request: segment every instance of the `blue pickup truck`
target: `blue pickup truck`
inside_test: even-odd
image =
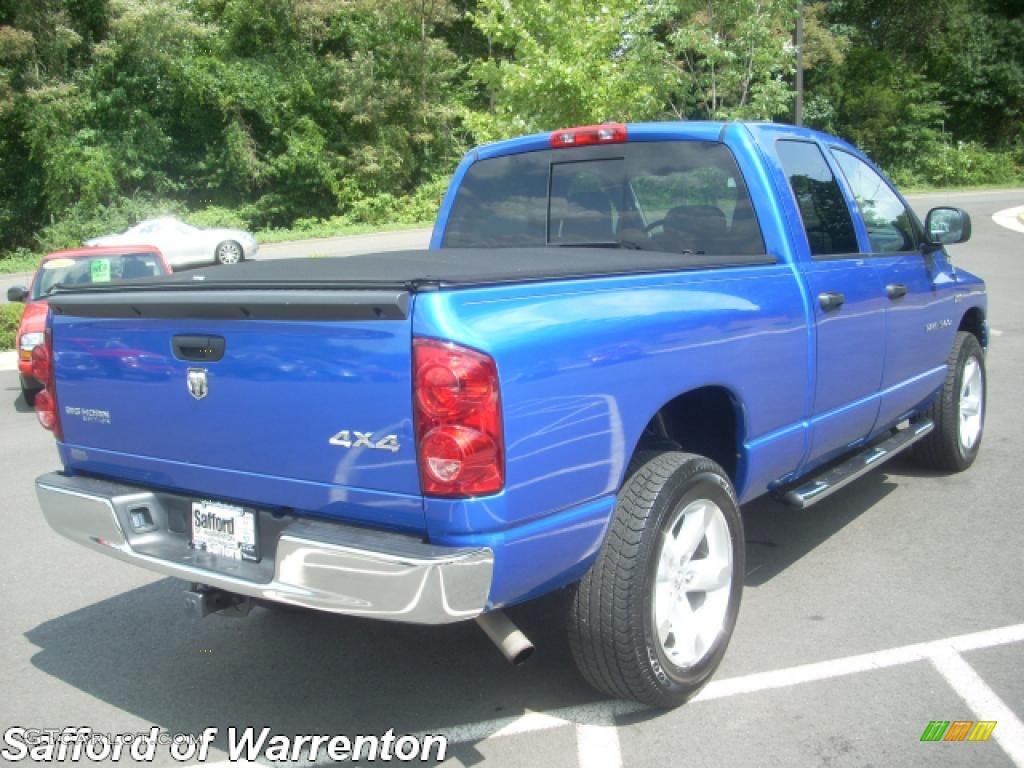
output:
[[[769,492],[796,508],[813,504],[907,448],[927,467],[956,472],[970,467],[980,448],[985,407],[986,291],[982,280],[952,265],[944,246],[968,239],[971,219],[956,208],[934,208],[922,222],[864,154],[835,137],[779,124],[695,123],[591,125],[481,146],[462,161],[445,196],[429,250],[326,259],[261,262],[53,293],[47,339],[33,354],[37,377],[48,384],[35,400],[39,419],[56,437],[63,469],[36,480],[42,512],[56,531],[101,553],[189,582],[185,601],[197,613],[245,614],[254,602],[413,623],[477,621],[513,662],[533,649],[501,609],[556,590],[567,590],[567,626],[573,654],[586,680],[607,694],[665,707],[680,704],[708,679],[721,660],[737,619],[745,570],[741,504]]]

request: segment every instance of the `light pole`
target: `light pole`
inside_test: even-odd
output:
[[[797,3],[797,15],[795,37],[796,59],[796,96],[794,121],[797,126],[803,126],[803,102],[804,98],[803,65],[803,23],[802,2]]]

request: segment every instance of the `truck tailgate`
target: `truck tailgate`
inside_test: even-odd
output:
[[[412,412],[410,296],[402,291],[330,291],[249,289],[241,291],[180,290],[66,294],[54,296],[52,326],[58,401],[64,436],[64,452],[72,467],[138,481],[142,472],[151,482],[210,495],[225,494],[254,503],[267,503],[267,493],[275,503],[314,513],[417,530],[423,527],[413,435]],[[374,504],[378,492],[396,503]],[[388,509],[374,520],[374,506]]]

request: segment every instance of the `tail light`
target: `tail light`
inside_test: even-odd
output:
[[[627,140],[627,126],[619,123],[606,123],[608,124],[585,126],[560,130],[552,133],[549,138],[551,146],[555,148],[598,144],[621,143]]]
[[[33,348],[32,353],[32,372],[34,377],[44,384],[44,388],[35,396],[35,410],[40,424],[46,429],[52,431],[58,441],[63,438],[56,395],[52,345],[52,333],[48,327],[45,334],[45,342]]]
[[[413,343],[414,393],[418,462],[423,493],[432,496],[459,498],[495,493],[504,486],[504,455],[499,385],[496,366],[493,359],[485,354],[450,343],[429,339],[415,339]]]

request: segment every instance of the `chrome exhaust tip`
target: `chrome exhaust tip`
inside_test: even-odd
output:
[[[476,616],[475,621],[489,638],[498,648],[504,657],[515,667],[525,662],[533,653],[534,645],[524,634],[507,616],[504,611],[496,610]]]

